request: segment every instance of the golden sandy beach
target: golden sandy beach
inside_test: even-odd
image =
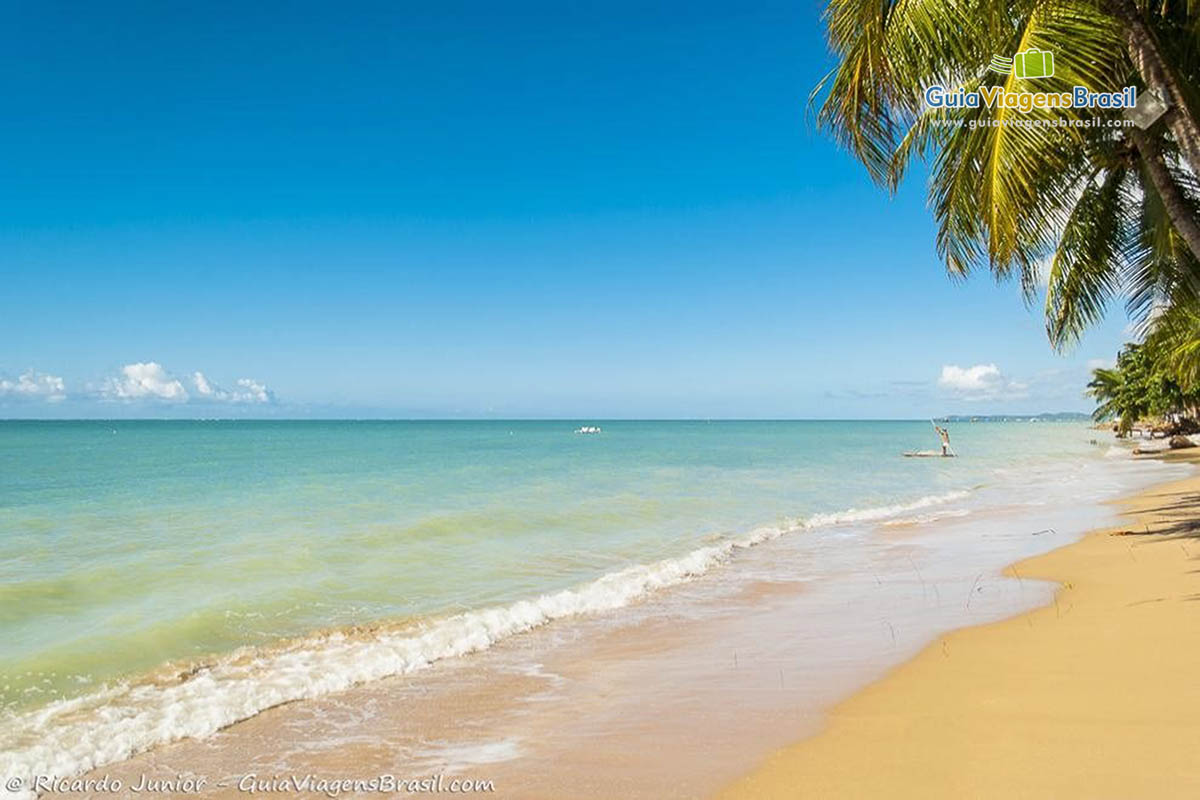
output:
[[[1200,476],[1153,488],[1126,501],[1121,527],[1091,534],[1078,543],[1010,567],[1012,576],[1060,581],[1055,604],[1009,620],[944,635],[914,659],[834,708],[824,732],[774,754],[755,772],[722,791],[721,798],[939,797],[970,798],[1167,798],[1200,797],[1200,684]]]

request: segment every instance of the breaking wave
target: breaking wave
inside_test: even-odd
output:
[[[207,663],[167,670],[136,682],[123,683],[6,718],[0,736],[0,775],[29,779],[36,775],[70,776],[121,760],[157,745],[188,737],[199,738],[277,705],[336,692],[361,683],[420,670],[437,661],[484,650],[499,641],[561,619],[622,608],[656,592],[699,577],[730,560],[734,553],[792,532],[883,520],[965,498],[970,492],[959,491],[923,497],[908,503],[819,514],[795,522],[764,527],[693,550],[681,557],[632,566],[602,576],[580,586],[513,603],[432,619],[417,625],[380,625],[327,632],[273,648],[244,648]],[[0,796],[33,797],[0,790]]]

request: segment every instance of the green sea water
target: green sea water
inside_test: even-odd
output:
[[[78,422],[0,422],[0,699],[10,714],[82,693],[169,662],[188,663],[249,645],[262,645],[328,628],[435,616],[505,604],[582,584],[630,566],[683,556],[701,546],[766,525],[788,525],[823,514],[896,505],[1011,481],[1018,492],[1021,473],[1102,460],[1106,452],[1084,424],[994,423],[952,426],[957,459],[904,459],[902,450],[937,447],[930,422],[760,422],[546,421],[419,422],[82,421]],[[573,433],[584,423],[603,427],[598,436]]]

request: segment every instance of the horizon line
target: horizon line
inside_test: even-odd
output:
[[[310,422],[627,422],[919,422],[933,420],[945,420],[968,421],[972,418],[1030,418],[1061,416],[1092,418],[1088,412],[1063,411],[1059,412],[948,414],[935,415],[928,417],[306,417],[54,417],[16,417],[0,418],[0,423],[25,422]]]

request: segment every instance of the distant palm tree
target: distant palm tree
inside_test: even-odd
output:
[[[1093,370],[1093,379],[1088,385],[1088,393],[1099,402],[1094,416],[1097,420],[1118,419],[1118,432],[1127,433],[1139,419],[1171,417],[1183,414],[1194,415],[1200,399],[1196,386],[1181,382],[1178,369],[1173,365],[1170,344],[1162,337],[1167,328],[1159,327],[1144,343],[1124,345],[1113,367]],[[1195,325],[1200,324],[1200,312],[1192,315],[1190,341],[1196,342]]]
[[[1200,397],[1200,303],[1193,301],[1177,302],[1159,315],[1146,342],[1147,346],[1154,348],[1179,384],[1183,392],[1193,400],[1186,409],[1190,417],[1197,417],[1197,401]]]
[[[1121,417],[1120,399],[1122,394],[1123,382],[1121,372],[1114,368],[1098,368],[1093,371],[1093,379],[1089,382],[1087,391],[1088,395],[1096,399],[1098,405],[1093,413],[1093,417],[1097,422]],[[1132,423],[1126,428],[1123,421],[1118,427],[1125,433],[1132,428]]]
[[[812,93],[819,123],[856,155],[876,181],[894,191],[915,156],[931,161],[930,203],[938,224],[937,247],[951,275],[962,276],[985,265],[998,277],[1018,276],[1027,300],[1035,298],[1041,280],[1048,277],[1047,330],[1056,347],[1068,344],[1100,316],[1113,296],[1124,295],[1134,316],[1143,320],[1154,307],[1200,294],[1200,132],[1194,109],[1200,108],[1200,2],[1134,4],[1132,0],[830,0],[826,14],[830,44],[840,62]],[[1159,91],[1172,107],[1150,130],[1089,124],[1089,120],[1116,120],[1119,113],[1077,109],[1036,109],[1025,115],[1004,107],[927,108],[923,90],[935,82],[948,88],[1067,91],[1078,84],[1092,91],[1117,91],[1131,82]],[[1055,75],[1033,81],[991,71],[993,56],[1008,56],[1031,49],[1054,52]]]

